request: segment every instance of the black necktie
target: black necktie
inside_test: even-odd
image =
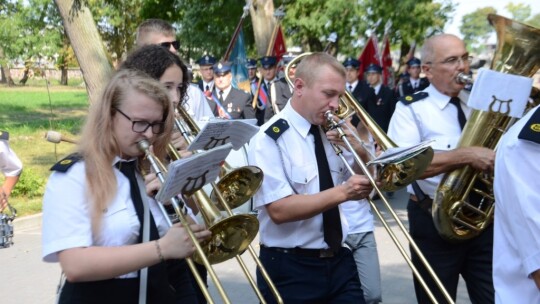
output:
[[[342,233],[340,214],[337,206],[324,212],[323,213],[323,224],[324,240],[335,253],[341,247]],[[334,186],[322,140],[318,126],[312,125],[309,132],[314,136],[315,151],[319,175],[320,191],[323,191]]]
[[[140,224],[139,237],[138,242],[141,244],[142,240],[144,221],[144,207],[136,177],[136,161],[131,161],[129,162],[117,162],[116,167],[129,179],[131,196]],[[153,266],[149,267],[148,276],[148,280],[149,292],[152,292],[150,286],[152,286],[154,290],[163,288],[159,285],[165,284],[168,285],[165,280],[167,280],[166,267],[165,263],[160,263]],[[151,213],[150,214],[150,240],[154,240],[159,239],[159,235],[157,227]]]
[[[219,100],[222,105],[223,105],[223,100],[224,102],[223,96],[223,92],[221,89],[219,92]]]
[[[463,111],[461,107],[460,100],[458,97],[453,97],[450,99],[450,103],[457,107],[457,116],[460,126],[462,130],[465,125],[467,120]]]
[[[349,85],[348,87],[348,91],[351,92],[352,92],[352,85]]]
[[[205,91],[209,91],[209,86],[207,85],[206,84]]]
[[[270,86],[270,82],[264,82],[265,88],[265,90],[268,96],[270,96],[270,89],[269,91]]]

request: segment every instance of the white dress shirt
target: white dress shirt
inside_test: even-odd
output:
[[[346,85],[346,89],[350,92],[352,93],[355,89],[358,83],[358,80],[357,80],[352,83],[347,82]]]
[[[214,117],[214,115],[203,92],[199,88],[198,86],[193,84],[189,84],[187,90],[187,95],[185,103],[185,108],[190,115],[197,121],[206,121]]]
[[[518,139],[518,135],[529,120],[534,110],[532,110],[520,120],[501,138],[496,153],[494,187],[495,200],[494,239],[493,274],[496,303],[540,303],[540,292],[530,274],[540,268],[540,144],[522,139]]]
[[[6,140],[0,140],[0,171],[6,176],[17,176],[21,174],[22,168],[22,163],[15,153],[10,147]]]
[[[251,140],[248,149],[248,164],[257,166],[263,170],[265,176],[261,187],[254,197],[256,207],[259,211],[260,231],[260,241],[264,246],[290,248],[297,247],[315,249],[329,248],[323,237],[323,226],[322,213],[308,219],[278,224],[274,223],[268,214],[265,206],[286,197],[294,194],[293,187],[300,194],[314,194],[319,192],[319,184],[317,164],[314,148],[314,138],[309,132],[311,124],[293,109],[289,102],[284,109],[269,120]],[[336,154],[325,136],[322,137],[334,185],[338,185],[344,182],[350,176],[344,164]],[[266,129],[281,118],[288,122],[289,128],[278,138],[277,143],[281,150],[282,158],[274,140],[265,133]],[[342,225],[343,241],[347,235],[348,227],[341,204],[340,211]],[[365,212],[369,213],[369,205],[365,202],[354,201],[358,205],[363,205]],[[347,158],[352,160],[351,154],[347,153]]]
[[[113,165],[120,160],[117,156],[112,164],[117,183],[117,192],[113,200],[103,212],[101,223],[101,229],[98,235],[93,234],[92,229],[90,200],[88,199],[84,161],[80,161],[74,164],[66,173],[54,171],[49,178],[43,200],[42,257],[44,262],[58,262],[58,252],[72,248],[96,246],[114,247],[133,244],[137,243],[140,229],[140,223],[131,198],[130,185],[128,178]],[[168,225],[155,200],[148,198],[149,209],[154,219],[160,235],[163,236],[168,229]],[[130,278],[137,277],[137,271],[117,277],[121,278]],[[137,174],[137,178],[143,178]]]
[[[457,117],[457,108],[453,105],[449,103],[450,97],[441,93],[432,85],[431,85],[423,91],[430,95],[426,98],[412,103],[408,105],[398,102],[390,122],[388,132],[389,137],[400,147],[409,147],[425,141],[433,140],[431,146],[435,153],[439,152],[452,150],[456,148],[461,136],[461,129]],[[442,178],[442,174],[422,180],[418,180],[418,184],[423,191],[432,198],[439,183]],[[461,106],[467,118],[470,116],[471,110],[465,103],[468,99],[468,94],[462,90],[459,95],[461,101]],[[408,186],[408,192],[414,194],[412,186]]]

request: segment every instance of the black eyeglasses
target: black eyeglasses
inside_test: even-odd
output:
[[[127,119],[132,122],[132,131],[136,132],[137,133],[145,133],[150,126],[152,129],[152,133],[155,134],[160,134],[164,132],[164,122],[148,123],[150,122],[144,121],[135,121],[133,120],[127,115],[123,112],[117,108],[113,108],[121,114]]]
[[[444,60],[440,62],[426,62],[426,64],[439,64],[446,65],[454,67],[460,64],[461,63],[464,65],[469,65],[473,58],[474,57],[467,55],[469,54],[466,54],[460,57],[454,56],[447,58]]]
[[[180,44],[180,42],[176,40],[175,41],[169,42],[164,42],[160,43],[160,45],[168,49],[171,45],[177,50],[179,50]]]

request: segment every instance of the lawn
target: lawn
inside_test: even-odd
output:
[[[0,86],[0,129],[10,133],[10,144],[23,163],[23,173],[9,201],[17,209],[19,217],[41,212],[41,202],[44,188],[49,172],[49,168],[60,159],[74,150],[75,146],[69,143],[52,144],[44,139],[45,133],[49,130],[54,130],[70,137],[77,137],[87,112],[88,103],[85,87],[69,87],[54,85],[48,89],[43,83],[30,86],[20,86],[14,87]],[[0,175],[0,179],[3,183],[3,175]]]

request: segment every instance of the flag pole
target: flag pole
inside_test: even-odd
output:
[[[251,1],[243,7],[243,13],[236,27],[225,53],[222,58],[222,61],[228,61],[231,53],[233,49],[235,43],[242,28],[243,23],[249,12],[249,8],[251,4]]]
[[[272,55],[272,51],[274,46],[277,35],[278,30],[280,26],[281,19],[283,18],[285,14],[283,8],[283,6],[280,6],[279,8],[275,10],[274,15],[274,16],[277,20],[276,24],[275,24],[269,44],[266,52],[266,56],[268,56]],[[257,107],[257,102],[261,85],[262,85],[262,81],[263,77],[260,77],[258,82],[257,87],[252,103],[252,107],[255,108]]]

